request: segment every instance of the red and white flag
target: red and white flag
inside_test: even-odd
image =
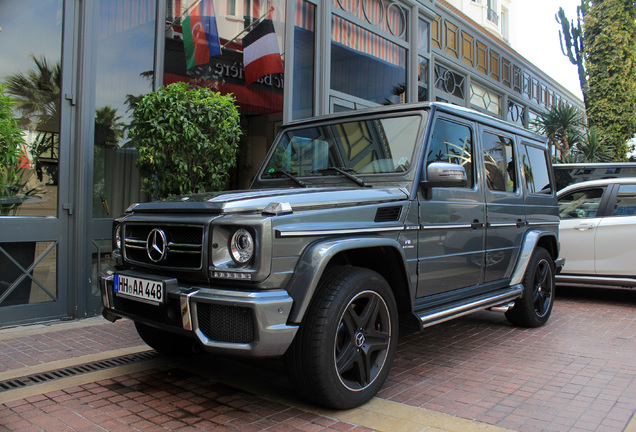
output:
[[[246,85],[249,85],[263,76],[275,73],[283,73],[284,71],[274,27],[271,19],[264,19],[249,32],[243,39],[243,47],[245,78]]]

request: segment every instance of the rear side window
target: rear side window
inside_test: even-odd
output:
[[[516,189],[516,173],[513,155],[513,140],[505,135],[488,132],[484,132],[482,136],[485,169],[487,184],[489,190],[503,192],[514,192]]]
[[[552,189],[550,180],[547,155],[543,149],[531,146],[523,143],[520,148],[520,152],[521,164],[526,182],[527,187],[530,193],[552,194]]]
[[[465,170],[467,178],[467,188],[473,188],[474,184],[473,151],[473,142],[471,129],[467,126],[441,119],[437,119],[427,151],[427,166],[434,162],[447,162],[463,166]]]
[[[618,193],[614,207],[612,215],[615,216],[632,216],[636,215],[636,185],[620,185]]]

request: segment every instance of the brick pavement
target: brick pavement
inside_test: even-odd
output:
[[[504,316],[485,311],[402,338],[392,376],[378,396],[391,400],[522,431],[622,431],[636,411],[636,291],[600,290],[581,290],[559,287],[561,294],[557,299],[552,317],[545,327],[538,329],[520,329],[508,325]]]
[[[0,431],[62,430],[266,430],[429,430],[487,430],[488,425],[526,432],[541,431],[636,431],[636,308],[636,291],[560,289],[553,315],[548,325],[539,329],[521,329],[509,326],[501,314],[483,312],[431,327],[423,332],[401,337],[392,373],[377,398],[362,411],[330,412],[298,403],[284,381],[281,368],[272,362],[213,361],[208,367],[190,370],[173,363],[49,391],[0,404]],[[133,348],[141,344],[130,321],[110,323],[98,318],[69,323],[0,330],[0,375],[82,358],[89,354]],[[373,410],[394,414],[394,428],[366,419]],[[254,377],[270,377],[259,387],[246,390],[241,382],[242,374],[245,382]],[[424,419],[418,425],[398,423],[407,417]]]

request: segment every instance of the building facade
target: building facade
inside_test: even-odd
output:
[[[141,192],[139,176],[134,165],[136,151],[127,136],[133,104],[142,95],[163,85],[181,81],[233,94],[240,108],[244,135],[239,163],[230,186],[236,189],[247,187],[282,123],[311,116],[378,105],[422,101],[445,101],[473,108],[527,127],[542,111],[557,103],[567,103],[583,109],[582,102],[507,45],[506,14],[510,12],[512,0],[451,1],[433,0],[85,0],[0,0],[0,83],[4,83],[25,138],[12,167],[18,172],[20,181],[4,185],[0,206],[0,325],[93,315],[100,311],[96,273],[109,262],[112,219],[133,203],[149,199]],[[197,40],[205,41],[207,52],[202,56]]]

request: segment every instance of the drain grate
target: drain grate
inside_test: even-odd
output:
[[[156,351],[148,351],[146,352],[136,353],[112,358],[68,367],[36,374],[11,379],[0,382],[0,392],[13,390],[56,380],[80,375],[116,367],[128,365],[160,357]]]

